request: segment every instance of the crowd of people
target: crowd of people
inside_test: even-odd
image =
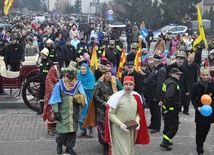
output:
[[[11,18],[1,19],[2,22],[13,24],[9,27],[1,28],[0,39],[0,56],[4,57],[5,64],[10,71],[19,71],[21,62],[24,62],[27,56],[41,55],[39,61],[40,75],[40,109],[37,114],[42,114],[43,120],[47,122],[47,133],[54,136],[56,133],[57,153],[62,154],[64,145],[66,148],[66,152],[73,155],[76,154],[73,148],[76,142],[76,133],[80,128],[80,137],[85,136],[89,138],[93,137],[93,128],[97,125],[98,137],[99,141],[103,146],[103,155],[108,155],[110,152],[113,155],[134,155],[134,144],[148,144],[150,140],[149,133],[155,133],[160,131],[162,118],[164,119],[163,140],[159,145],[167,150],[172,150],[171,146],[174,144],[171,141],[179,129],[179,112],[189,116],[189,107],[191,102],[195,108],[196,136],[196,150],[199,155],[203,154],[203,144],[210,129],[210,124],[214,122],[214,113],[207,117],[202,116],[200,112],[202,105],[200,98],[203,94],[209,94],[213,99],[214,55],[214,36],[210,41],[208,51],[208,57],[203,60],[201,56],[205,45],[203,41],[194,46],[197,50],[193,51],[194,41],[198,37],[197,32],[190,32],[176,35],[169,32],[161,32],[152,50],[151,45],[153,34],[149,29],[147,36],[141,34],[141,30],[146,28],[144,21],[139,25],[127,25],[125,32],[116,27],[112,28],[102,20],[98,20],[92,19],[88,22],[83,19],[73,18],[66,16],[55,18],[53,17],[43,21],[35,21],[32,16],[24,16],[17,18]],[[122,80],[118,79],[117,74],[123,50],[124,48],[127,56],[122,71]],[[136,71],[135,57],[140,48],[142,57],[141,70]],[[98,69],[92,68],[91,64],[92,50],[96,51],[99,64]],[[150,123],[147,124],[144,112],[144,108],[149,108],[151,115]],[[96,121],[91,124],[85,122],[90,117]],[[4,90],[1,88],[1,95],[5,94]],[[214,103],[210,105],[214,108]],[[90,116],[91,112],[94,116]]]

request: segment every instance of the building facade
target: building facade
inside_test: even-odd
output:
[[[93,14],[97,12],[100,12],[101,7],[103,3],[108,3],[109,0],[82,0],[82,12],[86,14]],[[71,0],[69,1],[70,5],[74,6],[75,5],[75,1],[77,0]]]

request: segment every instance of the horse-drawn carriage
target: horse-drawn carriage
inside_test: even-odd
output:
[[[7,94],[9,98],[17,98],[21,96],[22,94],[22,98],[25,104],[31,109],[37,111],[39,110],[39,88],[40,84],[39,79],[39,71],[37,65],[38,56],[31,56],[29,57],[25,57],[25,61],[21,63],[20,71],[15,72],[8,70],[6,65],[4,61],[4,57],[0,57],[0,86],[4,89],[9,90],[9,93]]]

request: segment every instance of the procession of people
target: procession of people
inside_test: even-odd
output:
[[[126,31],[117,29],[117,27],[111,28],[109,24],[102,20],[91,19],[90,21],[66,16],[62,18],[56,18],[50,15],[51,20],[35,21],[31,15],[18,18],[11,18],[1,19],[1,22],[9,23],[13,26],[1,28],[0,39],[0,56],[3,57],[8,70],[15,71],[19,71],[21,62],[24,62],[27,56],[40,55],[38,66],[40,70],[40,110],[36,113],[43,116],[43,121],[47,121],[47,132],[52,136],[56,136],[56,150],[58,154],[63,154],[63,146],[66,146],[65,152],[73,155],[77,154],[74,149],[76,141],[76,136],[81,137],[92,138],[94,134],[93,130],[97,130],[99,143],[103,146],[103,155],[135,155],[135,144],[140,144],[145,145],[150,143],[150,134],[156,133],[161,131],[161,122],[164,122],[163,133],[163,139],[160,143],[160,147],[168,151],[172,150],[172,140],[179,129],[179,115],[182,113],[188,116],[191,102],[195,108],[196,136],[196,150],[199,155],[204,154],[203,144],[210,129],[210,124],[214,122],[214,112],[205,117],[201,110],[204,104],[199,100],[204,93],[213,98],[214,61],[214,35],[209,44],[208,57],[203,60],[200,53],[205,46],[204,40],[195,45],[194,41],[198,38],[189,33],[179,34],[172,35],[171,33],[160,34],[154,46],[151,46],[151,41],[152,33],[147,36],[142,36],[139,30],[147,27],[143,21],[139,26],[130,24]],[[146,122],[145,108],[149,108],[151,116],[150,122]],[[2,96],[6,94],[0,85],[0,92]],[[127,42],[121,38],[127,37]],[[77,131],[80,131],[80,135],[77,135]],[[214,107],[212,102],[210,107]],[[170,43],[168,46],[166,40]]]

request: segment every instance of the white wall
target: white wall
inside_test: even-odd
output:
[[[95,0],[82,0],[82,12],[85,13],[95,13],[95,7],[90,5],[90,2],[93,2]],[[74,5],[75,4],[75,0],[70,0],[70,5]],[[106,2],[107,4],[108,0],[99,0],[100,3]]]
[[[45,3],[47,7],[49,10],[50,11],[52,11],[56,8],[55,3],[57,3],[57,0],[45,0]]]

